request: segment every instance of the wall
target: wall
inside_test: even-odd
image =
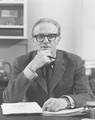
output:
[[[0,59],[4,59],[6,61],[10,62],[12,64],[14,60],[16,57],[26,53],[27,52],[27,48],[26,44],[27,42],[28,41],[24,40],[19,39],[18,35],[17,38],[18,39],[14,39],[7,37],[9,36],[5,36],[9,39],[2,39],[4,38],[0,36]],[[7,12],[9,13],[4,14],[3,12],[3,18],[5,14],[5,16],[10,16],[11,14],[8,10],[13,10],[11,9],[16,10],[18,10],[18,16],[19,18],[16,22],[21,24],[21,18],[23,17],[19,17],[24,13],[22,11],[23,7],[20,7],[23,5],[17,6],[18,5],[14,6],[12,3],[12,6],[8,6],[7,4],[3,6],[2,5],[1,3],[4,1],[1,2],[0,0],[0,15],[1,13],[0,18],[2,15],[1,9],[3,9],[7,10]],[[0,34],[3,35],[1,34],[5,35],[9,35],[7,34],[10,33],[9,37],[12,33],[14,34],[14,32],[13,32],[14,28],[12,29],[7,29],[6,31],[6,28],[4,29],[0,29]],[[18,29],[19,28],[15,29],[16,32],[16,36],[19,32],[19,34],[22,32],[20,28],[19,30]],[[12,22],[13,22],[15,21],[12,19],[10,19],[14,21],[9,22],[7,20],[6,22],[8,24]],[[25,6],[24,16],[26,15],[25,12],[27,9]],[[3,22],[2,19],[0,19],[0,24]],[[25,19],[25,24],[27,23]],[[27,19],[27,15],[25,18]],[[2,28],[2,26],[0,26],[0,28]],[[25,5],[27,6],[26,3]],[[5,24],[5,20],[4,22]],[[18,30],[17,32],[16,30],[17,30]],[[3,34],[4,33],[6,34]]]
[[[0,59],[4,59],[6,61],[10,62],[12,64],[14,60],[16,57],[26,53],[27,48],[26,43],[27,42],[21,41],[18,42],[18,40],[0,40]]]
[[[80,12],[81,6],[81,0],[28,0],[28,29],[29,45],[29,51],[33,49],[37,49],[36,48],[35,44],[34,46],[31,39],[31,32],[32,26],[39,18],[44,17],[48,18],[52,18],[59,22],[61,26],[62,32],[62,38],[60,43],[58,47],[60,49],[62,49],[76,53],[76,48],[77,50],[76,46],[77,42],[80,38],[79,39],[80,31],[80,14],[81,10]]]
[[[95,42],[95,12],[94,14],[95,8],[95,0],[28,0],[28,12],[28,27],[29,47],[29,51],[33,49],[37,49],[36,48],[35,44],[33,47],[33,44],[31,40],[31,32],[32,26],[39,18],[44,17],[48,17],[52,18],[56,20],[60,23],[62,30],[62,39],[59,45],[58,44],[58,49],[61,49],[69,51],[81,56],[83,59],[88,60],[95,60],[95,55],[93,55],[94,50],[95,52],[95,46],[94,48]],[[31,46],[32,43],[32,48]]]
[[[30,51],[36,49],[36,47],[33,43],[31,37],[31,33],[33,24],[41,17],[43,17],[44,13],[44,0],[27,0],[27,5],[28,5],[27,10],[28,12],[27,13],[28,21],[27,19],[28,23],[27,25],[28,25],[27,29],[28,33],[27,31],[29,43],[28,46],[28,50]]]
[[[95,53],[94,55],[95,47],[95,0],[83,0],[82,3],[82,11],[81,16],[82,20],[82,24],[81,27],[82,25],[81,29],[82,27],[81,32],[81,37],[80,41],[81,39],[81,44],[79,44],[79,48],[81,49],[78,49],[81,56],[88,61],[91,60],[91,61],[95,60]]]
[[[58,46],[58,49],[66,50],[74,53],[80,55],[83,59],[90,60],[95,60],[95,55],[94,57],[93,53],[95,50],[95,46],[94,48],[95,43],[95,39],[94,41],[95,35],[95,13],[94,15],[95,7],[95,0],[27,0],[27,21],[28,25],[27,27],[28,41],[29,39],[28,46],[28,51],[30,51],[34,49],[36,49],[36,45],[33,44],[31,37],[31,32],[33,24],[40,18],[43,17],[48,17],[52,18],[56,20],[60,23],[62,32],[61,37],[62,37],[61,41]],[[26,45],[23,45],[24,43],[19,44],[18,42],[9,41],[0,41],[0,58],[4,58],[6,61],[13,62],[14,58],[22,54],[26,53],[26,49],[27,49]]]

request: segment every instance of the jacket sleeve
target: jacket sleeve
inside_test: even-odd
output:
[[[93,94],[89,84],[89,81],[86,75],[85,74],[85,69],[84,64],[80,57],[76,60],[75,64],[76,62],[76,68],[74,78],[74,82],[73,95],[70,95],[73,99],[75,102],[75,107],[85,106],[83,105],[85,105],[87,101],[91,101],[95,100],[95,98],[94,94]]]
[[[8,85],[5,89],[3,93],[3,102],[17,102],[22,101],[25,95],[26,91],[30,84],[30,82],[25,76],[23,72],[24,66],[23,68],[24,64],[23,65],[19,64],[22,62],[20,62],[21,60],[16,59],[13,66],[12,75],[10,80],[9,81]]]

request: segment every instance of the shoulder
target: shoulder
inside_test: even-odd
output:
[[[28,61],[32,59],[33,59],[33,58],[36,53],[36,51],[31,51],[33,52],[30,52],[26,54],[19,56],[16,58],[18,61]]]
[[[70,61],[75,64],[76,63],[84,62],[83,61],[83,59],[79,56],[73,53],[65,51],[59,50],[57,51],[61,54],[63,54],[63,56],[65,59]]]
[[[14,66],[16,66],[23,67],[21,66],[25,67],[33,58],[36,53],[36,51],[31,51],[33,52],[30,52],[26,54],[16,57],[13,63]]]

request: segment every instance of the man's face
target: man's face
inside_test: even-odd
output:
[[[59,41],[59,38],[58,29],[54,24],[50,23],[41,23],[35,27],[33,33],[34,38],[36,39],[39,47],[39,50],[50,50],[52,54],[53,53],[56,51],[56,47]]]

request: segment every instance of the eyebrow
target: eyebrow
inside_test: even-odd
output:
[[[57,33],[50,33],[46,34],[42,33],[38,33],[40,34],[32,35],[35,37],[39,35],[60,35]]]

